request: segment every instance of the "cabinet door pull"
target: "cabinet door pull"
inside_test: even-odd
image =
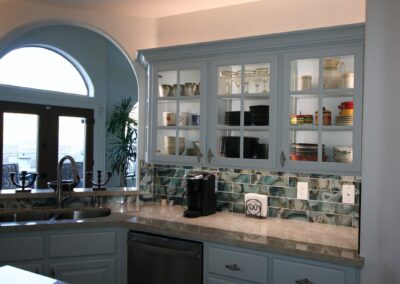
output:
[[[209,149],[208,152],[208,163],[211,163],[211,160],[214,156],[212,153],[211,149]]]
[[[237,264],[229,264],[225,265],[226,268],[233,271],[237,271],[241,269],[240,268]]]
[[[306,278],[305,279],[297,280],[294,282],[297,284],[313,284],[313,282],[312,282]]]
[[[282,150],[281,154],[280,159],[281,166],[284,167],[286,159],[284,152]]]
[[[54,268],[51,268],[51,277],[54,278],[55,278],[55,273]]]

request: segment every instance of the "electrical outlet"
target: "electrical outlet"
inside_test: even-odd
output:
[[[305,200],[309,200],[308,182],[297,182],[297,199]]]
[[[351,184],[352,185],[346,184],[345,183],[342,187],[342,203],[347,204],[354,204],[355,202],[355,186]]]

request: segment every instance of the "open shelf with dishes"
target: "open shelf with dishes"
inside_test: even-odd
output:
[[[212,154],[210,161],[214,164],[226,166],[245,165],[249,167],[274,165],[275,152],[275,122],[273,118],[276,107],[277,72],[276,65],[276,57],[265,56],[261,58],[255,57],[249,60],[238,60],[234,62],[228,60],[214,63],[212,69],[213,84],[211,89],[214,93],[211,104],[212,118],[216,123],[211,123],[211,133],[210,150]]]
[[[201,120],[202,104],[203,90],[202,78],[204,74],[203,66],[195,66],[195,68],[179,66],[181,68],[174,69],[160,70],[156,72],[154,76],[156,77],[154,89],[158,91],[154,104],[153,121],[156,125],[153,128],[153,156],[160,161],[172,161],[177,158],[191,162],[198,162],[201,158],[204,151],[204,138]]]
[[[331,170],[342,167],[342,170],[357,172],[360,165],[361,108],[360,104],[362,96],[359,83],[354,82],[358,75],[361,79],[360,70],[361,51],[356,48],[352,50],[347,48],[342,50],[322,51],[309,58],[302,54],[295,54],[287,55],[285,59],[285,71],[284,105],[282,135],[281,167],[292,169],[313,169],[317,168]]]

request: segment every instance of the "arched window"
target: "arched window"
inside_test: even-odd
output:
[[[0,59],[0,84],[38,89],[68,93],[85,96],[89,94],[87,86],[81,74],[73,64],[63,56],[58,53],[46,48],[38,47],[24,47],[13,50]]]

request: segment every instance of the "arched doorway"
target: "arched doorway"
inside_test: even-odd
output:
[[[75,66],[84,79],[88,90],[86,96],[72,95],[62,91],[58,91],[58,96],[54,96],[54,90],[38,90],[31,87],[21,87],[6,85],[0,85],[0,100],[12,105],[19,103],[48,106],[52,108],[59,107],[75,108],[92,110],[95,123],[93,127],[93,169],[107,170],[110,166],[106,157],[108,142],[105,130],[105,124],[114,106],[123,98],[130,97],[133,103],[138,102],[138,94],[137,79],[131,63],[122,50],[107,37],[92,30],[77,26],[56,24],[58,25],[48,25],[34,28],[22,33],[7,44],[5,50],[13,51],[31,46],[46,48],[61,55]],[[118,178],[113,183],[117,184]]]

